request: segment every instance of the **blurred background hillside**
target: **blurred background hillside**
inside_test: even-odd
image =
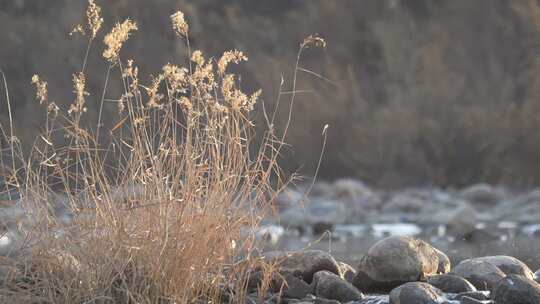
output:
[[[308,49],[299,66],[324,76],[325,80],[300,71],[292,124],[286,141],[292,145],[283,158],[286,171],[311,175],[317,163],[322,145],[321,130],[329,123],[328,140],[320,173],[320,178],[355,177],[377,186],[394,187],[421,185],[459,186],[478,182],[499,183],[527,187],[540,181],[540,1],[466,0],[441,1],[421,0],[344,0],[340,1],[254,0],[118,0],[97,2],[104,7],[106,31],[116,22],[129,16],[138,22],[139,29],[123,50],[123,59],[134,58],[142,74],[157,74],[164,63],[184,61],[186,49],[174,36],[169,23],[169,15],[177,9],[184,11],[191,26],[190,38],[193,49],[200,49],[208,56],[219,56],[224,50],[237,49],[245,52],[251,60],[239,68],[243,74],[242,84],[247,90],[262,88],[265,107],[270,113],[275,107],[282,76],[285,81],[282,91],[289,91],[299,43],[310,33],[319,33],[329,45],[325,50]],[[6,75],[14,113],[15,132],[25,146],[30,146],[43,125],[46,111],[36,103],[30,79],[36,72],[49,82],[50,98],[65,108],[72,102],[71,74],[80,68],[86,47],[84,38],[68,35],[84,14],[87,1],[68,1],[0,0],[0,67]],[[88,100],[99,106],[88,106],[87,123],[95,125],[108,65],[101,57],[103,45],[96,43],[89,59],[87,88],[91,94]],[[116,122],[117,105],[111,101],[105,107],[106,124],[110,126]],[[291,95],[283,94],[278,114],[282,129],[287,116],[287,104]],[[3,87],[0,102],[0,122],[4,127],[9,124]],[[112,82],[105,97],[117,100],[121,93],[121,84]],[[264,122],[260,110],[256,120]]]

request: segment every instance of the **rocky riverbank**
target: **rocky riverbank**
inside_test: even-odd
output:
[[[256,234],[263,241],[262,258],[277,267],[278,272],[270,278],[264,277],[265,271],[252,269],[245,303],[310,303],[391,304],[526,303],[540,303],[540,250],[540,190],[516,191],[480,183],[457,191],[432,188],[419,188],[390,191],[373,190],[358,180],[342,179],[332,183],[318,182],[308,191],[309,186],[286,189],[278,196],[274,205],[276,212],[266,218]],[[17,193],[3,193],[0,215],[5,231],[0,240],[0,255],[17,257],[25,228],[32,220],[32,213],[24,209]],[[54,194],[48,199],[50,215],[56,216],[59,224],[71,222],[74,215],[65,196]],[[140,194],[137,187],[129,187],[111,194],[119,201],[135,198]],[[7,280],[18,271],[6,266],[0,269],[0,279]],[[222,300],[238,299],[240,295],[224,290]],[[270,281],[270,289],[261,294],[261,286]],[[88,204],[81,195],[81,204]],[[61,238],[62,232],[60,228],[57,232]]]
[[[338,258],[351,263],[356,263],[374,243],[387,236],[413,236],[428,242],[445,252],[453,263],[478,256],[501,255],[515,256],[535,268],[540,268],[540,189],[517,191],[485,184],[478,184],[462,189],[416,188],[391,191],[384,191],[370,188],[358,180],[342,179],[332,183],[316,182],[309,194],[305,194],[310,185],[287,189],[277,199],[275,216],[269,217],[259,232],[260,236],[268,239],[268,249],[297,250],[307,248],[328,251]]]
[[[350,265],[335,259],[330,253],[318,250],[306,250],[294,252],[275,251],[264,254],[264,258],[277,264],[279,271],[272,279],[270,292],[262,300],[257,293],[261,280],[260,272],[255,271],[250,279],[250,293],[246,303],[325,303],[332,304],[345,303],[354,304],[471,304],[475,303],[516,304],[540,303],[540,278],[522,261],[510,256],[490,256],[467,259],[453,266],[447,255],[424,241],[410,237],[393,236],[385,238],[373,245],[356,265]]]

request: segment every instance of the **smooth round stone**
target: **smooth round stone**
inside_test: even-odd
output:
[[[455,275],[445,274],[440,275],[435,275],[427,277],[427,283],[437,288],[446,293],[459,293],[471,291],[476,291],[476,288],[470,282],[463,278]]]
[[[402,285],[394,289],[390,293],[390,304],[410,304],[438,304],[442,303],[445,299],[443,293],[438,289],[429,284],[421,282],[410,282]]]
[[[408,282],[421,281],[427,276],[438,273],[439,265],[439,254],[437,250],[427,243],[421,240],[409,237],[398,236],[394,236],[383,239],[372,246],[361,260],[357,269],[357,274],[353,281],[354,286],[366,293],[385,293],[402,284]]]
[[[475,260],[476,259],[469,259],[461,261],[456,267],[454,267],[450,273],[464,278],[474,285],[478,290],[491,290],[497,283],[500,280],[506,276],[505,273],[496,266],[487,262]]]
[[[326,271],[320,271],[314,274],[312,286],[316,296],[324,298],[329,299],[337,300],[344,303],[352,301],[362,300],[363,294],[350,283],[346,281],[339,276],[333,273]]]
[[[521,261],[516,258],[509,256],[500,255],[498,256],[491,256],[475,258],[474,260],[483,261],[487,262],[497,267],[501,270],[507,275],[512,274],[520,275],[524,276],[529,279],[533,279],[534,275],[531,269],[525,264]]]
[[[499,282],[495,288],[493,295],[496,304],[540,304],[540,284],[533,280],[522,276],[510,274]]]

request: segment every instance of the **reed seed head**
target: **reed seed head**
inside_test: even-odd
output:
[[[103,19],[101,16],[101,8],[95,4],[94,0],[89,0],[88,2],[89,4],[86,13],[87,17],[87,21],[89,29],[91,32],[91,38],[93,39],[95,38],[97,33],[100,29],[103,23]]]
[[[189,29],[189,27],[186,21],[185,20],[184,15],[181,11],[177,11],[175,14],[171,15],[171,20],[173,29],[178,37],[183,38],[187,38]]]
[[[85,96],[89,94],[85,90],[85,75],[82,73],[73,74],[73,78],[74,92],[76,97],[74,102],[71,105],[68,111],[69,114],[81,113],[86,112],[85,101]]]
[[[326,46],[326,41],[321,37],[317,34],[313,34],[304,39],[304,40],[301,44],[301,48],[318,47],[325,48]]]
[[[118,60],[120,50],[122,46],[128,39],[131,31],[137,30],[137,26],[135,22],[131,21],[130,19],[126,19],[123,23],[117,23],[109,34],[105,35],[104,42],[107,47],[103,54],[104,58],[111,62],[114,62]]]
[[[199,66],[203,66],[205,62],[204,55],[203,57],[202,51],[198,50],[196,50],[192,53],[191,60],[191,61],[195,63]]]
[[[236,64],[240,63],[242,61],[246,61],[249,59],[240,51],[235,50],[233,51],[228,51],[224,52],[224,53],[218,62],[218,70],[221,75],[224,75],[226,69],[228,65],[232,62]]]
[[[32,78],[31,82],[36,88],[36,98],[39,102],[41,104],[46,103],[48,98],[48,95],[47,82],[43,81],[36,73]]]

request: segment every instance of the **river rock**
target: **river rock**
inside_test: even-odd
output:
[[[533,279],[534,275],[531,269],[525,264],[521,261],[514,257],[508,256],[498,255],[500,256],[491,256],[475,258],[475,260],[487,262],[496,266],[501,270],[507,275],[512,274],[520,275],[524,276],[529,279]]]
[[[533,275],[534,280],[539,283],[540,283],[540,269],[536,271]]]
[[[499,281],[494,290],[493,298],[496,304],[540,304],[540,284],[533,280],[519,275],[510,274],[505,278]]]
[[[301,251],[291,252],[273,251],[263,254],[264,258],[272,260],[278,264],[280,273],[288,273],[299,274],[304,281],[311,283],[313,279],[313,276],[316,272],[326,270],[335,274],[340,275],[340,269],[338,264],[334,258],[329,253],[319,250],[303,250]]]
[[[421,282],[410,282],[402,285],[394,289],[390,293],[390,304],[440,304],[444,301],[444,297],[442,292],[438,289],[429,284]]]
[[[447,274],[443,274],[441,275],[435,275],[427,277],[427,283],[439,289],[444,292],[449,293],[459,293],[472,291],[476,291],[476,288],[470,282],[463,278],[458,276]]]
[[[361,181],[348,178],[343,178],[335,181],[334,183],[335,199],[346,202],[347,203],[361,206],[362,208],[366,208],[371,209],[376,208],[381,204],[381,199],[379,195],[373,191]]]
[[[310,224],[309,221],[309,217],[305,207],[299,206],[295,206],[288,208],[280,213],[279,218],[279,224],[285,228],[285,229],[289,229],[293,228],[298,230],[302,232],[308,232],[305,231]]]
[[[355,288],[352,284],[344,280],[339,276],[333,273],[326,271],[320,271],[314,274],[312,286],[316,296],[321,297],[328,299],[332,299],[337,300],[344,303],[352,301],[361,300],[363,297],[362,293]]]
[[[496,266],[487,262],[483,261],[479,261],[474,259],[468,259],[464,260],[454,267],[450,273],[464,278],[474,285],[478,290],[492,290],[492,289],[498,281],[505,277],[505,273]]]
[[[297,190],[291,188],[287,188],[279,193],[276,198],[275,203],[279,210],[283,210],[291,207],[298,206],[303,198],[304,198],[304,193],[301,192]]]
[[[488,184],[481,183],[473,185],[462,190],[459,194],[461,197],[469,202],[474,206],[478,208],[489,207],[493,207],[499,202],[504,199],[504,193],[499,189]]]
[[[438,253],[432,246],[421,240],[409,237],[397,236],[392,236],[384,239],[376,243],[369,249],[367,254],[361,258],[353,284],[359,289],[364,292],[387,292],[396,287],[404,283],[422,280],[429,275],[436,274],[439,267],[439,257]]]
[[[305,297],[313,291],[312,287],[303,280],[289,273],[287,273],[281,276],[275,276],[272,282],[271,287],[274,292],[280,292],[284,298],[301,299]]]
[[[316,200],[311,202],[307,207],[308,219],[311,226],[324,224],[329,225],[342,224],[347,220],[348,214],[346,206],[341,202],[326,200]]]
[[[447,220],[446,223],[447,233],[450,235],[460,239],[465,237],[469,235],[476,229],[475,226],[477,223],[477,214],[474,208],[470,204],[466,203],[462,203],[453,210],[448,210]]]
[[[351,216],[352,212],[347,210],[346,205],[342,202],[330,200],[312,199],[304,205],[297,205],[286,209],[281,212],[279,218],[279,223],[286,228],[295,228],[301,231],[311,232],[316,229],[316,232],[323,232],[327,230],[332,230],[333,225],[345,223]]]
[[[389,201],[384,204],[383,209],[382,207],[383,212],[394,213],[407,213],[418,214],[425,205],[426,201],[420,197],[419,197],[408,192],[400,193],[393,196]]]
[[[317,181],[319,182],[315,182],[308,193],[310,197],[319,197],[330,198],[334,198],[336,197],[333,183],[331,183],[324,181]],[[307,187],[311,187],[311,183],[308,184]]]

